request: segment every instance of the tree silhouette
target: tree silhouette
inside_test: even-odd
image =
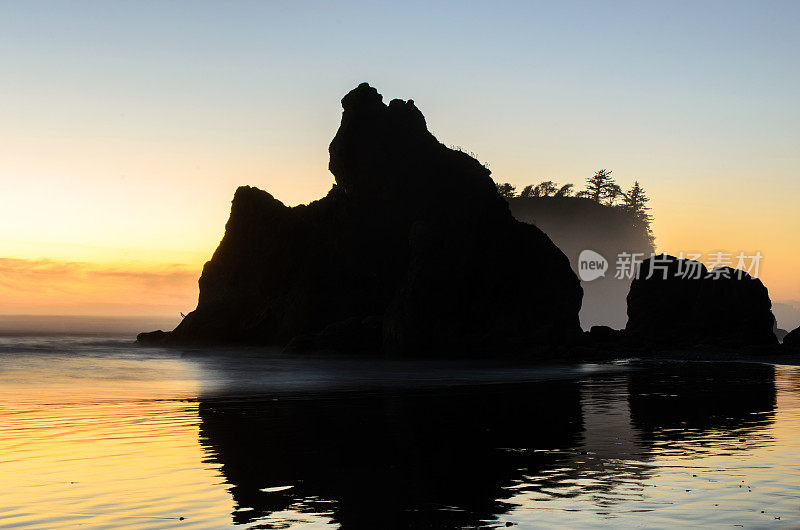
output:
[[[520,194],[519,196],[524,198],[539,197],[548,197],[552,196],[557,197],[571,196],[574,185],[568,184],[559,188],[555,182],[548,180],[541,183],[535,186],[531,185],[526,186]]]
[[[541,183],[537,185],[534,189],[534,196],[543,197],[547,197],[555,193],[558,189],[554,182],[549,180]]]
[[[636,180],[634,184],[628,192],[623,195],[623,204],[620,206],[632,216],[636,225],[641,226],[645,228],[652,242],[654,238],[651,228],[652,216],[649,212],[650,208],[646,205],[649,200],[644,190]]]
[[[516,187],[509,183],[503,183],[501,184],[496,184],[497,190],[500,195],[505,198],[511,198],[515,197]]]
[[[609,197],[616,185],[610,171],[602,169],[595,173],[592,177],[586,179],[588,184],[587,187],[587,193],[588,197],[596,202],[601,203],[605,199]]]
[[[572,196],[574,185],[570,183],[564,185],[555,193],[554,197],[568,197]]]
[[[621,198],[624,200],[625,194],[622,190],[620,186],[614,183],[609,186],[606,190],[607,205],[614,206],[616,201]]]

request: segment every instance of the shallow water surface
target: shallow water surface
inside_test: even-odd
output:
[[[739,363],[657,363],[631,362],[577,366],[517,366],[496,362],[412,362],[289,357],[267,350],[212,351],[145,348],[117,336],[19,335],[0,337],[0,527],[265,528],[448,528],[640,526],[800,527],[800,368]]]

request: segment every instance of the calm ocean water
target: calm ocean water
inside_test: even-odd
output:
[[[732,363],[648,363],[632,361],[604,365],[515,367],[498,363],[461,363],[340,360],[288,357],[267,349],[217,352],[139,347],[125,334],[72,335],[19,333],[0,337],[0,528],[128,528],[331,528],[489,528],[675,526],[800,527],[800,368]]]

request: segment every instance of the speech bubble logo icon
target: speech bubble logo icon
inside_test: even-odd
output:
[[[590,282],[600,277],[604,277],[608,268],[608,261],[600,254],[592,250],[582,250],[579,256],[578,263],[578,274],[581,280],[585,282]]]

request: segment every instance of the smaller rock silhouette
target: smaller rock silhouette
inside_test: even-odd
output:
[[[786,335],[783,340],[783,345],[788,348],[796,349],[800,350],[800,326]]]
[[[627,297],[629,319],[625,329],[628,335],[642,341],[655,344],[680,346],[700,344],[728,346],[761,346],[778,344],[774,331],[775,321],[767,289],[760,280],[743,271],[727,267],[716,268],[710,271],[700,262],[663,254],[645,260],[640,266]]]

